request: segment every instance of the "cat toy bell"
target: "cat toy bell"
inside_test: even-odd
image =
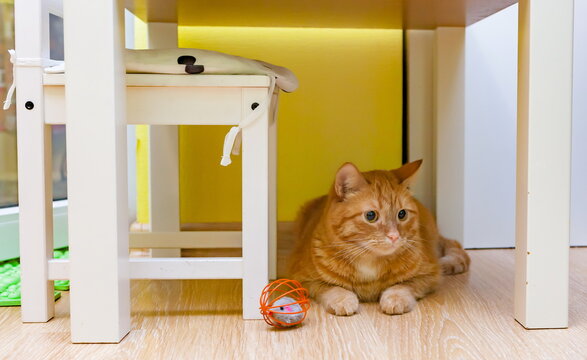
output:
[[[264,319],[267,324],[280,328],[292,327],[301,323],[306,318],[307,312],[310,307],[308,292],[297,280],[279,279],[268,284],[263,290],[260,299],[260,309]]]

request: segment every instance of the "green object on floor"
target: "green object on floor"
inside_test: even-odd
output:
[[[20,264],[18,260],[11,260],[0,263],[0,306],[21,306],[20,279]],[[58,280],[54,282],[55,290],[60,290],[65,291],[69,290],[69,280]],[[68,249],[60,249],[54,251],[54,258],[59,259],[64,259],[68,258]],[[55,291],[54,295],[56,300],[60,298],[62,294],[58,291]]]
[[[55,290],[68,291],[69,289],[70,284],[69,280],[55,280],[54,282],[54,286]],[[68,259],[69,253],[69,249],[65,248],[63,249],[54,250],[54,258],[57,259]]]

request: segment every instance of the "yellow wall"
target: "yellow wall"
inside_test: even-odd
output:
[[[215,27],[179,27],[179,46],[217,50],[246,57],[257,58],[290,68],[300,79],[300,88],[292,94],[282,93],[279,111],[278,150],[278,220],[283,221],[293,220],[300,205],[309,199],[327,192],[336,170],[344,161],[354,161],[361,169],[392,168],[401,164],[402,73],[402,30]],[[181,222],[240,221],[240,157],[233,155],[233,164],[226,168],[218,165],[224,136],[228,127],[185,127],[180,128],[180,164]],[[139,221],[148,220],[144,201],[139,203]]]
[[[211,49],[263,60],[288,67],[299,77],[300,87],[295,93],[282,94],[279,112],[278,149],[278,216],[281,221],[293,220],[298,208],[304,201],[326,192],[337,168],[344,161],[354,161],[363,169],[395,167],[401,163],[402,76],[401,71],[402,34],[400,30],[364,30],[342,29],[183,27],[179,28],[179,46]],[[212,221],[236,221],[240,219],[240,159],[227,169],[217,165],[226,128],[205,129],[194,127],[182,127],[180,134],[181,188],[181,216],[183,222]]]
[[[149,149],[148,145],[149,133],[149,127],[146,125],[136,125],[136,137],[137,143],[136,148],[137,154],[136,158],[137,184],[137,221],[141,223],[149,223],[149,206],[148,177],[148,169]],[[148,47],[147,38],[147,24],[136,17],[134,22],[135,38],[135,49],[145,49]]]

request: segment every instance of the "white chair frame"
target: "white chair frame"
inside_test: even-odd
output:
[[[44,59],[48,59],[48,13],[61,14],[58,6],[43,0],[22,0],[15,4],[17,51],[18,58],[39,59],[33,66],[16,67],[18,123],[20,222],[20,238],[22,269],[22,317],[24,322],[46,322],[54,316],[53,279],[71,279],[71,329],[73,342],[119,342],[130,330],[130,279],[243,279],[243,318],[260,319],[258,299],[270,276],[270,249],[274,265],[276,221],[275,166],[276,123],[271,121],[270,111],[266,111],[252,124],[242,130],[242,177],[243,197],[242,232],[154,232],[132,234],[129,242],[126,161],[126,124],[169,125],[236,125],[253,110],[252,103],[262,103],[268,96],[271,81],[265,76],[181,76],[125,74],[122,55],[124,22],[122,1],[79,2],[66,0],[64,12],[66,75],[48,75],[43,73]],[[52,260],[51,163],[50,125],[67,124],[67,138],[70,260]],[[129,258],[129,243],[134,247],[169,248],[242,246],[242,258]],[[90,48],[104,49],[84,59]],[[103,17],[109,18],[99,22],[91,20]]]

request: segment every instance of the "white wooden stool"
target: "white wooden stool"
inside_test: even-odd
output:
[[[243,279],[243,318],[259,320],[258,299],[269,278],[269,253],[275,251],[275,144],[276,126],[269,110],[261,113],[256,121],[242,130],[243,161],[242,184],[242,258],[129,258],[126,140],[126,124],[175,125],[236,125],[269,97],[270,80],[267,76],[203,75],[194,76],[125,74],[122,53],[123,1],[65,1],[65,56],[67,67],[65,75],[44,75],[42,67],[48,57],[48,45],[42,36],[48,32],[48,13],[60,11],[41,0],[23,0],[15,5],[17,58],[37,59],[37,64],[16,67],[19,160],[20,232],[22,271],[22,316],[24,322],[46,322],[54,315],[53,280],[71,279],[71,329],[73,342],[118,342],[130,331],[130,279]],[[52,124],[67,124],[67,137],[70,261],[52,259],[52,230],[50,158],[51,148],[49,131]],[[204,242],[203,246],[214,246],[214,239],[236,243],[239,233],[154,233],[138,235],[132,240],[135,246],[157,247],[160,239],[165,237],[165,248],[187,247],[191,241]]]

